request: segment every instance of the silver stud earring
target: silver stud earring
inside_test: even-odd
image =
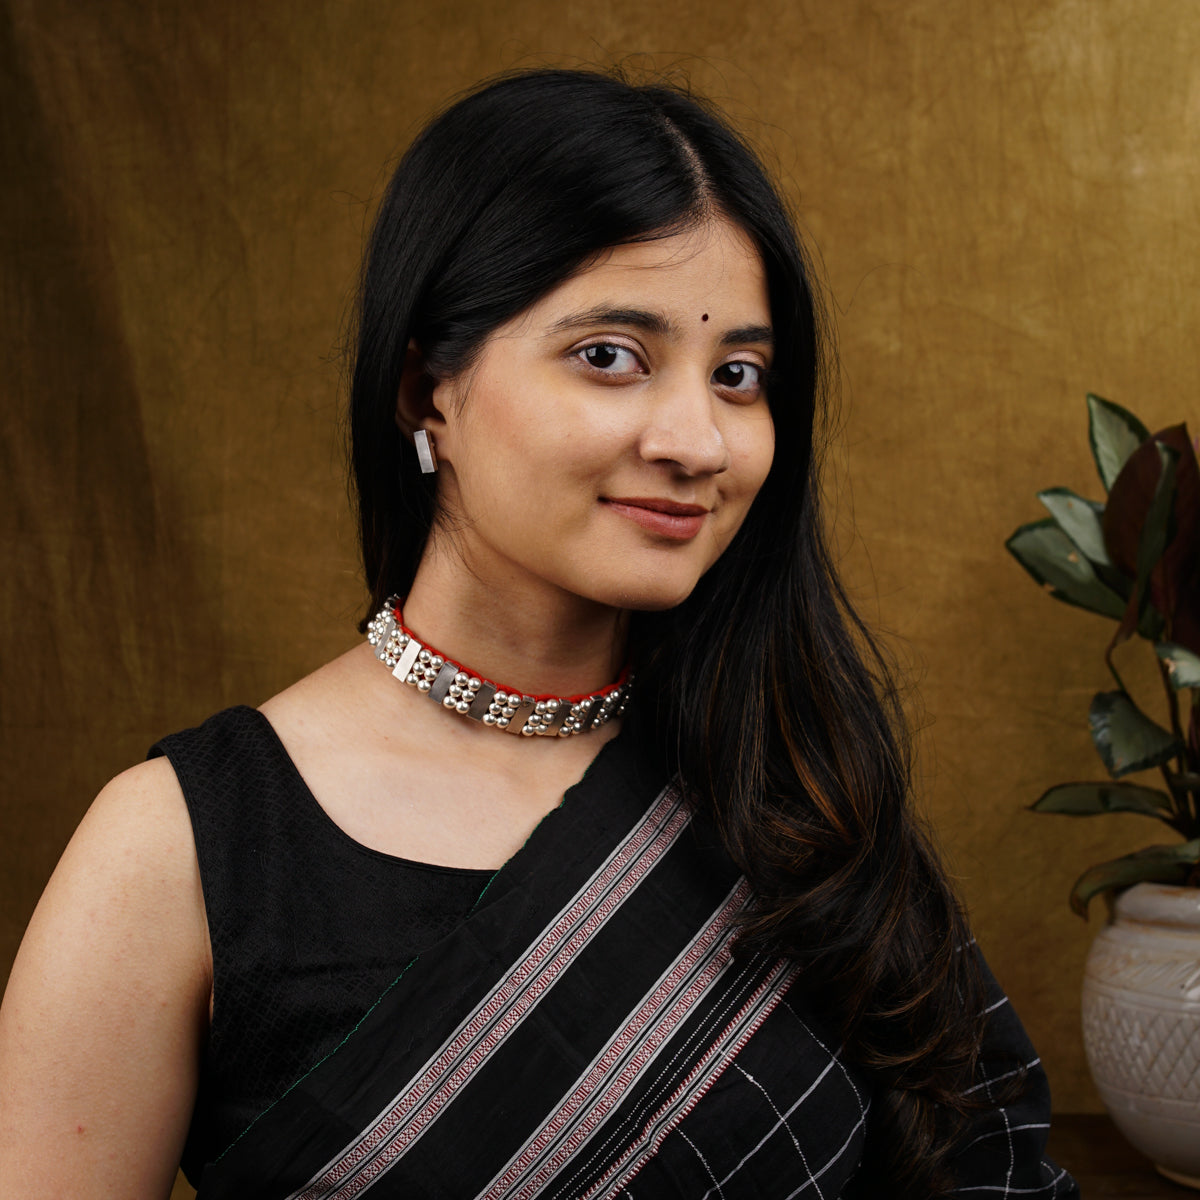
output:
[[[425,429],[416,429],[413,438],[418,457],[421,473],[426,474],[434,473],[438,470],[434,441],[431,435]]]

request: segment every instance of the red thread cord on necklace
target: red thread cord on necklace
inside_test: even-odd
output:
[[[498,690],[510,694],[525,695],[521,690],[502,685],[473,670],[447,655],[417,635],[404,624],[401,608],[395,606],[392,611],[399,629],[426,649],[432,655],[438,656],[457,670],[491,685]],[[557,699],[568,704],[572,704],[595,696],[604,697],[621,687],[627,682],[631,669],[626,665],[615,682],[601,689],[589,691],[566,697],[562,697],[551,694],[538,694],[531,697],[536,701]]]

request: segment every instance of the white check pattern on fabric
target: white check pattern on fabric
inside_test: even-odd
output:
[[[770,1200],[787,1200],[806,1195],[818,1200],[836,1200],[821,1183],[848,1150],[857,1131],[867,1122],[870,1105],[841,1061],[841,1053],[821,1044],[813,1031],[785,997],[780,1007],[790,1012],[829,1056],[827,1065],[801,1097],[783,1109],[760,1081],[733,1064],[743,1077],[761,1093],[775,1116],[775,1123],[760,1140],[745,1153],[732,1169],[722,1173],[715,1171],[705,1146],[688,1137],[686,1124],[676,1132],[702,1166],[711,1184],[697,1200],[729,1200],[762,1193],[739,1187],[739,1174],[753,1163],[754,1157],[776,1138],[786,1138],[800,1164],[793,1178],[803,1175],[802,1183],[770,1196]],[[1045,1160],[1042,1154],[1048,1124],[1036,1101],[1023,1094],[982,1113],[977,1121],[978,1132],[966,1139],[954,1162],[962,1180],[953,1193],[960,1196],[1029,1197],[1039,1200],[1078,1198],[1078,1188],[1066,1171]],[[858,1100],[858,1119],[842,1144],[818,1163],[806,1155],[802,1131],[804,1107],[829,1072],[839,1069]],[[984,1071],[973,1091],[983,1090],[990,1096],[999,1084],[1021,1074],[1038,1072],[1040,1061],[1035,1054],[1016,1067]],[[632,1196],[636,1178],[628,1175],[604,1197]],[[988,1017],[1007,1009],[1007,999],[1002,997],[988,1004],[983,1013]],[[1007,1018],[1020,1029],[1010,1009]]]
[[[1029,1120],[1017,1115],[1024,1105],[1019,1097],[1015,1103],[997,1106],[979,1119],[980,1131],[967,1141],[959,1155],[964,1162],[962,1170],[967,1177],[954,1192],[959,1195],[987,1193],[1002,1197],[1019,1195],[1051,1198],[1078,1194],[1076,1187],[1066,1171],[1045,1161],[1040,1150],[1049,1127],[1049,1120]],[[993,1099],[995,1087],[1021,1074],[1037,1070],[1041,1065],[1041,1058],[1034,1055],[1019,1066],[990,1075],[985,1068],[984,1076],[970,1091],[984,1090],[989,1099]],[[988,1156],[992,1171],[1003,1165],[1003,1180],[995,1179],[971,1178],[973,1159],[978,1161],[979,1155],[971,1152],[981,1147],[992,1151],[1003,1138],[1001,1154]],[[1007,996],[1001,995],[983,1008],[983,1015],[995,1021],[997,1012],[1016,1023]],[[1031,1178],[1018,1181],[1014,1177],[1024,1162],[1023,1176]]]
[[[750,1148],[735,1166],[720,1179],[714,1177],[712,1185],[699,1200],[724,1200],[724,1190],[764,1147],[781,1131],[789,1138],[799,1159],[805,1180],[788,1196],[796,1196],[810,1188],[817,1200],[833,1200],[821,1190],[820,1181],[841,1159],[866,1121],[870,1105],[865,1103],[853,1079],[841,1061],[840,1052],[831,1052],[785,998],[781,1004],[808,1032],[813,1041],[828,1055],[829,1060],[804,1093],[782,1111],[761,1082],[733,1064],[763,1096],[777,1117],[775,1123],[755,1146]],[[846,1138],[834,1153],[823,1161],[814,1171],[792,1127],[792,1120],[808,1099],[816,1093],[828,1074],[836,1069],[842,1074],[857,1100],[859,1112],[857,1121],[847,1132]]]

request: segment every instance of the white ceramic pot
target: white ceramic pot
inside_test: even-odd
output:
[[[1113,921],[1095,937],[1086,965],[1082,1001],[1084,1042],[1092,1074],[1111,1117],[1128,1140],[1152,1160],[1162,1175],[1200,1190],[1200,889],[1141,883],[1118,896]]]

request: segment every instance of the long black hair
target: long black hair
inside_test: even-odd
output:
[[[668,236],[718,215],[740,226],[757,245],[766,273],[775,345],[768,395],[777,440],[773,466],[741,529],[686,602],[667,613],[633,614],[630,645],[638,680],[635,716],[650,726],[695,805],[713,817],[730,852],[755,887],[757,906],[742,933],[743,944],[782,950],[803,963],[806,995],[840,1034],[850,1059],[871,1072],[879,1085],[869,1143],[872,1168],[892,1196],[929,1199],[950,1187],[945,1166],[965,1111],[979,1042],[979,981],[963,916],[911,811],[908,742],[891,674],[837,582],[823,534],[814,434],[825,398],[827,341],[812,274],[786,206],[752,150],[713,107],[671,85],[631,83],[596,71],[539,70],[501,77],[458,100],[425,128],[402,158],[377,215],[359,291],[351,399],[351,453],[370,612],[409,588],[436,513],[436,477],[423,476],[393,417],[408,345],[415,339],[434,378],[449,378],[470,367],[489,335],[610,246]]]

